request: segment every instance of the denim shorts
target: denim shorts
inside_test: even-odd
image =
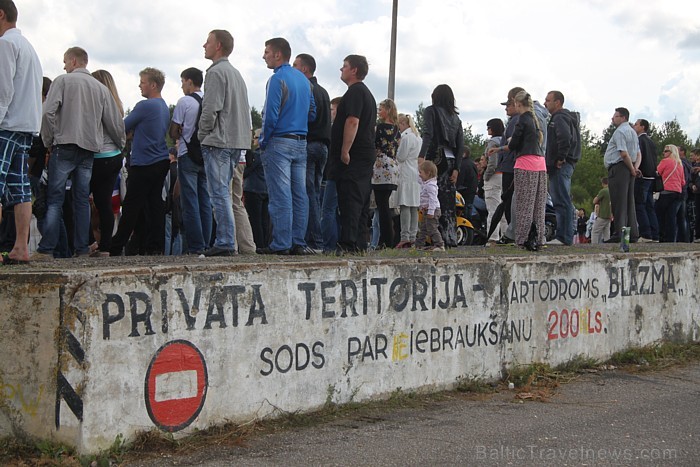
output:
[[[0,130],[0,197],[3,205],[8,206],[27,202],[31,202],[31,190],[28,175],[28,152],[30,148],[32,140],[32,135],[28,133]]]

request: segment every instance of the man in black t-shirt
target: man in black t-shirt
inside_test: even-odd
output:
[[[349,86],[337,109],[336,117],[332,126],[328,177],[336,182],[341,229],[338,244],[338,253],[366,251],[372,173],[376,156],[374,144],[377,113],[376,101],[363,81],[368,72],[368,63],[364,56],[350,55],[345,58],[341,72],[341,80]]]

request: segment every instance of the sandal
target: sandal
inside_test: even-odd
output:
[[[2,266],[19,265],[28,265],[29,261],[10,258],[9,255],[6,254],[2,255]]]

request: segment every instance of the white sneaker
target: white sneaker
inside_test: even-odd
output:
[[[445,246],[439,246],[432,248],[431,252],[432,251],[446,251],[444,247]]]
[[[547,242],[548,245],[561,245],[561,246],[565,245],[564,243],[559,240],[555,238]]]
[[[638,239],[638,243],[653,243],[654,241],[654,240],[649,238],[643,237],[639,237]]]
[[[700,243],[700,238],[696,238],[693,242],[694,243]]]

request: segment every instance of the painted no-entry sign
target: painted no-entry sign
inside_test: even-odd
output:
[[[200,412],[204,404],[208,385],[208,377],[206,363],[202,354],[192,343],[184,340],[174,340],[162,346],[155,354],[149,365],[145,379],[145,400],[148,414],[154,424],[164,431],[173,432],[183,429],[193,422]]]

